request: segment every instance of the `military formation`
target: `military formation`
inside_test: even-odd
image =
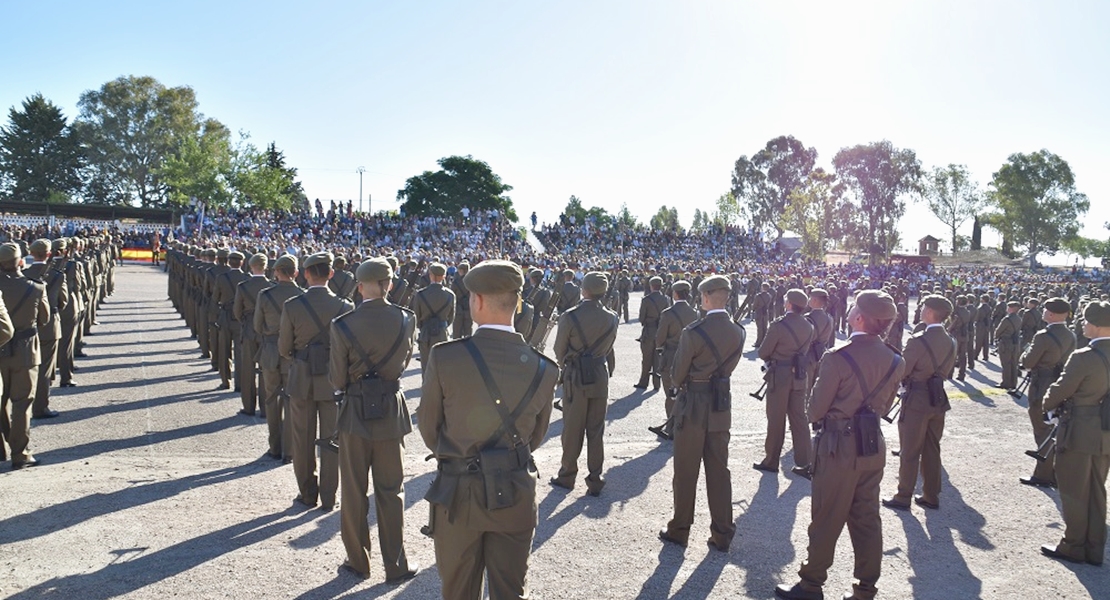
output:
[[[84,337],[92,334],[98,308],[114,290],[114,269],[120,256],[119,240],[101,234],[66,238],[9,241],[0,245],[0,365],[2,396],[0,460],[10,460],[12,469],[16,470],[40,464],[32,452],[31,421],[55,418],[61,414],[50,405],[50,388],[56,384],[62,387],[77,387],[73,374],[79,370],[74,359],[84,357]]]

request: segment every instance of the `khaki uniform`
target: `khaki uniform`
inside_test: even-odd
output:
[[[678,386],[673,378],[672,367],[678,348],[681,333],[686,326],[698,319],[698,312],[691,307],[687,301],[679,300],[670,307],[663,311],[655,338],[656,353],[661,353],[659,364],[662,375],[662,382],[665,393],[665,411],[666,423],[663,430],[668,433],[673,433],[673,409],[677,394]]]
[[[579,303],[581,299],[581,290],[580,286],[572,281],[562,283],[561,292],[557,300],[557,309],[560,314],[565,312]]]
[[[981,303],[976,310],[975,334],[973,347],[971,349],[971,358],[980,357],[980,360],[985,361],[988,359],[990,334],[991,332],[991,318],[992,310],[989,304]]]
[[[1004,316],[994,331],[1002,375],[1000,386],[1006,389],[1014,389],[1018,384],[1018,357],[1020,338],[1020,317],[1015,313]]]
[[[880,576],[883,547],[881,521],[879,513],[879,495],[886,453],[885,443],[880,433],[877,454],[859,457],[851,420],[864,403],[866,393],[861,390],[859,379],[842,354],[847,353],[859,368],[871,396],[866,403],[875,413],[883,414],[889,409],[905,369],[903,361],[875,335],[854,334],[846,345],[826,353],[821,363],[809,406],[809,420],[824,425],[815,441],[815,458],[812,484],[811,523],[808,530],[809,542],[807,559],[799,570],[802,588],[808,591],[820,591],[827,578],[827,572],[832,563],[837,541],[846,523],[849,530],[855,555],[854,577],[860,582],[854,586],[857,597],[874,598],[876,583]]]
[[[796,466],[808,466],[811,462],[811,444],[805,410],[808,379],[808,372],[799,374],[794,372],[793,364],[795,355],[809,352],[815,334],[813,325],[800,314],[791,312],[776,320],[769,327],[763,344],[759,346],[759,358],[768,364],[764,378],[768,381],[765,401],[767,424],[767,433],[765,441],[765,457],[760,464],[777,471],[784,441],[786,422],[790,424]]]
[[[491,510],[487,504],[486,489],[476,463],[480,450],[486,447],[507,448],[512,444],[506,435],[490,439],[504,424],[465,344],[472,344],[485,362],[506,403],[505,408],[517,416],[513,423],[522,443],[535,452],[547,433],[559,368],[541,354],[530,348],[519,334],[480,326],[471,338],[437,345],[429,357],[417,417],[422,438],[439,462],[437,476],[425,497],[433,504],[433,526],[437,567],[442,583],[442,596],[447,600],[478,600],[482,593],[482,574],[486,571],[491,599],[528,598],[527,572],[533,536],[538,519],[536,496],[537,472],[532,461],[511,473],[514,497],[511,506]],[[532,396],[525,397],[542,365],[544,370]]]
[[[230,382],[230,374],[225,378],[225,369],[221,368],[220,357],[219,317],[220,305],[216,298],[218,278],[231,269],[225,264],[213,264],[203,271],[202,294],[206,305],[205,313],[207,332],[207,352],[211,361],[212,368],[218,372],[225,384]]]
[[[412,303],[412,307],[416,315],[419,331],[418,339],[422,372],[426,370],[430,348],[436,344],[448,340],[449,332],[448,328],[453,321],[455,313],[455,296],[453,292],[445,287],[440,283],[432,283],[416,293]]]
[[[806,315],[806,319],[814,326],[814,340],[821,342],[825,350],[832,349],[835,345],[835,333],[833,319],[824,309],[812,309]],[[808,378],[807,393],[812,387],[815,381],[818,368],[818,363],[822,356],[812,356],[813,360],[810,365]]]
[[[325,286],[314,286],[284,304],[279,328],[278,349],[281,356],[292,360],[286,391],[290,399],[290,417],[292,422],[293,466],[302,502],[313,506],[318,497],[322,506],[328,508],[334,506],[338,479],[338,462],[335,453],[325,452],[320,457],[319,474],[317,478],[316,438],[331,438],[335,434],[337,410],[333,390],[327,378],[327,362],[322,373],[312,373],[312,352],[326,352],[329,341],[328,325],[332,319],[353,309],[350,303],[337,297]]]
[[[240,324],[240,334],[235,343],[241,348],[235,369],[244,413],[253,414],[260,403],[260,399],[265,397],[264,391],[261,395],[258,389],[257,364],[261,338],[256,331],[254,324],[259,292],[271,286],[271,282],[262,275],[252,275],[237,285],[233,305],[233,315],[236,322]],[[266,408],[263,403],[261,411],[265,412]]]
[[[942,469],[940,445],[945,423],[945,413],[951,408],[947,401],[933,405],[925,381],[935,375],[947,380],[952,374],[956,361],[957,344],[946,332],[944,326],[938,324],[910,337],[904,351],[906,390],[898,423],[900,445],[898,490],[893,501],[909,507],[917,481],[919,468],[923,482],[923,499],[932,504],[939,504]]]
[[[630,295],[633,287],[631,279],[626,275],[622,275],[617,279],[616,286],[619,298],[618,311],[618,315],[622,316],[625,323],[629,323],[629,305]]]
[[[261,398],[268,426],[268,453],[271,457],[291,460],[293,455],[292,426],[287,388],[291,359],[281,356],[278,347],[278,342],[283,305],[289,299],[305,293],[300,287],[290,281],[280,282],[259,292],[255,306],[254,329],[260,340],[258,361],[262,377]]]
[[[38,377],[38,368],[41,358],[36,327],[44,327],[50,320],[50,306],[46,296],[46,286],[26,278],[20,273],[2,273],[0,277],[0,292],[10,321],[6,323],[0,318],[0,338],[5,338],[4,352],[0,359],[0,377],[3,387],[0,399],[0,432],[10,448],[10,456],[13,466],[22,465],[33,458],[29,449],[29,419]]]
[[[531,304],[526,301],[522,301],[520,309],[514,316],[514,329],[523,336],[526,340],[530,339],[533,331],[534,314],[534,310]]]
[[[725,311],[713,311],[703,319],[692,324],[682,331],[672,370],[672,378],[681,388],[674,408],[675,428],[673,478],[674,512],[665,532],[668,537],[684,545],[688,540],[695,510],[695,502],[700,466],[705,465],[707,498],[711,517],[709,541],[720,549],[727,549],[735,533],[732,509],[731,475],[728,466],[728,450],[731,421],[731,407],[715,404],[710,378],[717,376],[730,377],[742,354],[744,337],[743,330],[733,322]],[[703,335],[707,337],[718,352],[713,352]]]
[[[399,381],[411,358],[414,344],[415,318],[411,311],[390,304],[382,298],[363,302],[357,309],[337,318],[330,328],[330,359],[329,378],[332,388],[345,392],[338,414],[339,465],[341,482],[341,534],[349,566],[358,572],[369,575],[369,554],[371,546],[367,517],[368,511],[369,474],[372,470],[378,536],[387,580],[399,577],[410,570],[403,542],[404,516],[404,436],[412,431],[411,418]],[[376,374],[376,384],[381,384],[377,406],[368,406],[362,393],[368,384],[364,376]]]
[[[655,389],[659,389],[661,382],[660,373],[652,373],[656,346],[656,337],[662,312],[669,307],[669,300],[658,291],[653,291],[642,299],[639,311],[639,321],[642,327],[640,343],[642,357],[640,378],[637,384],[638,387],[646,387],[650,373],[652,376],[652,384]]]
[[[348,270],[338,269],[334,271],[332,278],[328,280],[328,287],[337,297],[347,300],[352,300],[357,288],[357,282],[354,276]]]
[[[608,397],[609,375],[615,367],[615,356],[613,349],[619,319],[616,314],[603,307],[597,300],[584,300],[560,316],[553,350],[556,358],[563,370],[563,405],[562,458],[560,470],[553,482],[565,488],[573,488],[578,470],[577,461],[581,453],[584,440],[588,443],[586,484],[589,492],[596,495],[605,486],[602,471],[604,456],[603,439]],[[583,384],[584,363],[579,358],[588,354],[592,359],[590,368],[594,383]]]
[[[968,328],[971,323],[971,315],[966,305],[954,307],[947,329],[949,334],[955,341],[957,345],[955,366],[959,371],[957,378],[962,381],[966,376],[966,371],[968,367]]]
[[[771,298],[769,292],[765,291],[759,291],[755,296],[752,305],[752,309],[757,329],[757,338],[754,345],[757,347],[762,344],[767,332],[769,322]]]
[[[230,387],[232,380],[232,363],[236,365],[235,377],[242,377],[237,368],[241,363],[239,356],[242,351],[241,343],[242,325],[234,316],[234,304],[238,285],[251,277],[239,269],[229,269],[216,278],[214,300],[218,307],[217,323],[218,327],[217,356],[217,364],[223,385]],[[237,382],[234,388],[241,388]]]
[[[60,315],[68,304],[70,296],[66,285],[64,272],[55,269],[48,263],[36,262],[24,270],[24,275],[30,279],[38,280],[46,285],[46,296],[49,306],[49,320],[38,332],[41,359],[39,367],[34,401],[32,408],[32,417],[46,414],[49,410],[50,385],[54,378],[57,364],[59,340],[62,332]]]
[[[1051,432],[1052,427],[1044,421],[1043,400],[1050,385],[1056,381],[1066,362],[1076,347],[1076,338],[1073,332],[1068,329],[1066,323],[1058,323],[1049,326],[1035,334],[1029,347],[1021,357],[1021,365],[1030,370],[1030,380],[1028,390],[1028,411],[1035,438],[1036,448],[1040,446]],[[1054,456],[1055,448],[1046,450],[1047,460],[1037,462],[1033,476],[1046,482],[1055,482]]]
[[[56,261],[57,268],[65,273],[65,281],[69,299],[59,316],[61,321],[61,336],[58,343],[58,369],[60,373],[60,382],[63,387],[72,383],[76,339],[77,324],[81,317],[84,307],[82,288],[82,280],[77,269],[76,262],[66,257],[59,257]]]
[[[1110,338],[1098,338],[1086,348],[1075,351],[1068,360],[1059,379],[1049,387],[1044,403],[1044,410],[1054,410],[1063,405],[1068,406],[1057,434],[1055,467],[1066,531],[1055,550],[1067,556],[1095,564],[1103,563],[1107,535],[1106,514],[1106,483],[1110,460],[1110,431],[1102,430],[1098,404],[1110,390],[1110,367],[1097,352],[1110,359]]]
[[[469,303],[469,291],[463,283],[463,276],[459,275],[452,282],[450,287],[455,297],[455,310],[452,325],[452,329],[451,338],[457,339],[471,335],[472,331],[472,321]]]

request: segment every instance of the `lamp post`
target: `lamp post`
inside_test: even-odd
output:
[[[359,213],[362,214],[362,189],[363,175],[366,169],[362,166],[360,166],[355,170],[359,175]],[[361,219],[356,220],[358,229],[358,244],[359,250],[361,253],[362,243],[362,233],[363,225]]]

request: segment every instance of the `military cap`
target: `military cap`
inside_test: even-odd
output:
[[[217,255],[217,250],[213,248],[207,248],[202,251],[202,256],[207,257],[215,258]]]
[[[230,254],[230,250],[225,247],[221,247],[216,251],[216,255],[218,259],[224,260],[228,259]]]
[[[37,239],[30,245],[30,249],[31,253],[42,253],[44,254],[50,252],[51,246],[49,240],[43,239]]]
[[[953,312],[953,305],[947,298],[937,295],[929,295],[922,299],[922,305],[935,311],[941,320],[947,318]]]
[[[827,290],[820,288],[815,288],[811,290],[809,296],[812,298],[817,298],[823,301],[827,301],[829,296]]]
[[[16,243],[8,242],[0,245],[0,263],[13,262],[19,260],[22,256],[20,248]]]
[[[532,279],[542,279],[544,275],[544,271],[537,268],[534,268],[529,271],[529,277]]]
[[[720,290],[731,290],[731,285],[729,281],[726,277],[719,275],[713,275],[705,278],[698,286],[698,291],[703,294],[711,293]]]
[[[658,276],[654,276],[649,279],[649,286],[654,287],[658,286],[661,287],[663,283],[662,278]]]
[[[630,272],[626,269],[621,269],[621,275],[623,275],[627,276],[629,273]]]
[[[235,260],[242,261],[245,257],[243,253],[238,251],[230,251],[227,256],[229,260]]]
[[[786,300],[791,304],[797,307],[802,308],[808,304],[808,296],[800,289],[794,288],[786,291]]]
[[[1044,303],[1044,308],[1050,312],[1056,314],[1069,314],[1071,309],[1070,303],[1066,299],[1058,297],[1050,299]]]
[[[298,262],[296,257],[290,254],[284,254],[276,260],[274,265],[276,270],[289,271],[296,271],[298,268]]]
[[[372,258],[361,263],[356,270],[356,279],[360,282],[365,283],[393,279],[393,268],[385,258]]]
[[[855,305],[864,315],[880,321],[892,319],[897,316],[897,309],[891,296],[885,293],[874,290],[866,290],[859,293],[856,299]]]
[[[249,266],[254,267],[265,267],[268,262],[266,255],[262,253],[255,253],[250,257],[249,262]]]
[[[458,264],[457,269],[461,271],[468,271],[470,267],[469,262],[466,261],[462,261]]]
[[[600,295],[606,292],[609,284],[607,275],[603,272],[597,271],[590,271],[582,278],[582,290],[592,295]]]
[[[436,262],[431,264],[428,268],[429,275],[441,277],[446,275],[446,266],[440,263]]]
[[[399,262],[396,256],[391,255],[384,258],[390,264],[391,268],[395,271],[399,268]]]
[[[342,255],[336,255],[334,259],[333,264],[336,269],[342,269],[346,264],[346,258]]]
[[[688,281],[680,280],[673,283],[670,289],[675,292],[689,292],[691,289],[691,285]]]
[[[1084,320],[1094,326],[1099,327],[1110,327],[1110,302],[1099,300],[1101,301],[1093,301],[1087,304],[1083,314]]]
[[[1021,303],[1015,300],[1011,300],[1007,302],[1007,307],[1015,308],[1019,308],[1021,307]]]
[[[313,254],[304,260],[303,266],[307,269],[316,265],[324,264],[330,267],[333,261],[333,255],[329,252],[322,252],[320,253]]]
[[[519,266],[511,261],[499,260],[486,260],[471,268],[463,278],[463,283],[470,292],[481,295],[488,294],[500,294],[519,293],[523,285],[523,274]]]
[[[54,251],[65,250],[68,244],[67,239],[63,237],[53,240],[52,247]]]
[[[564,277],[568,276],[572,276],[574,275],[574,271],[570,269],[566,269],[562,272]]]

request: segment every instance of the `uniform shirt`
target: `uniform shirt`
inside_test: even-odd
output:
[[[1065,362],[1076,347],[1076,337],[1067,327],[1065,322],[1051,324],[1035,334],[1030,345],[1021,358],[1021,366],[1027,369],[1050,369]]]
[[[1077,350],[1071,354],[1060,377],[1049,387],[1044,402],[1044,411],[1056,409],[1066,401],[1071,401],[1071,416],[1061,423],[1061,430],[1058,436],[1058,451],[1065,451],[1104,456],[1110,455],[1110,432],[1102,430],[1097,406],[1110,389],[1110,370],[1094,349],[1100,350],[1110,360],[1110,337],[1092,339],[1088,347]]]

